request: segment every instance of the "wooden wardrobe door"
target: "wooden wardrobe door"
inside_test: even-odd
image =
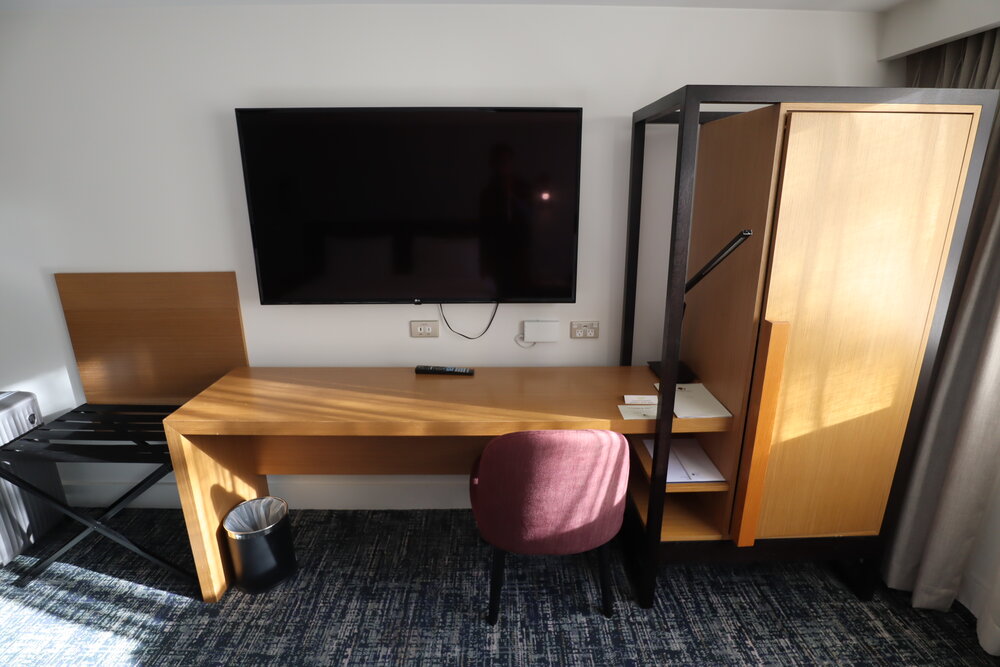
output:
[[[737,478],[755,354],[771,230],[774,179],[780,157],[781,123],[777,104],[704,124],[700,129],[688,280],[743,229],[752,229],[753,235],[686,296],[680,355],[709,390],[733,414],[733,427],[725,432],[699,434],[698,441],[731,486],[726,493],[703,494],[701,501],[710,522],[728,536]]]
[[[789,115],[764,318],[789,323],[790,331],[765,482],[757,538],[878,534],[912,401],[953,228],[974,130],[971,113],[841,112],[793,111]]]

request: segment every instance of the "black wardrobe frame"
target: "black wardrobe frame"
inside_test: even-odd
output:
[[[870,597],[886,537],[896,524],[911,472],[916,446],[927,415],[931,393],[940,371],[942,341],[948,341],[969,264],[979,236],[979,227],[970,230],[970,219],[998,101],[998,91],[963,89],[687,85],[633,113],[620,365],[632,365],[646,125],[675,123],[678,127],[671,232],[668,251],[668,267],[657,420],[646,526],[630,502],[623,531],[631,578],[639,604],[646,608],[654,603],[656,576],[659,563],[692,560],[723,560],[742,561],[776,559],[832,560],[850,564],[849,582],[860,597]],[[740,112],[702,111],[702,104],[763,105],[780,103],[835,103],[981,105],[981,111],[974,146],[956,220],[955,229],[904,438],[879,536],[758,540],[753,547],[737,547],[732,541],[660,542],[674,399],[680,348],[681,326],[693,211],[699,125]]]

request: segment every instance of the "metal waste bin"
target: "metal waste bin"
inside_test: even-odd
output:
[[[226,533],[236,584],[247,593],[259,593],[270,589],[295,572],[297,565],[294,555],[287,502],[280,498],[267,496],[240,503],[227,514],[223,522],[223,527]]]

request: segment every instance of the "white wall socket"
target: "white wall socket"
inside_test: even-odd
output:
[[[570,338],[599,338],[599,321],[572,321],[570,324]]]
[[[410,321],[410,337],[439,337],[439,321],[435,320],[430,321]]]

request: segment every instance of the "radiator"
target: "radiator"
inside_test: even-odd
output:
[[[41,536],[62,518],[61,514],[41,502],[31,495],[6,481],[0,480],[0,565],[5,565],[31,545],[37,543]],[[0,392],[0,445],[10,442],[41,423],[41,417],[35,395],[28,392]],[[19,462],[14,464],[2,463],[9,471],[61,500],[65,499],[60,478],[55,464],[43,462]]]

